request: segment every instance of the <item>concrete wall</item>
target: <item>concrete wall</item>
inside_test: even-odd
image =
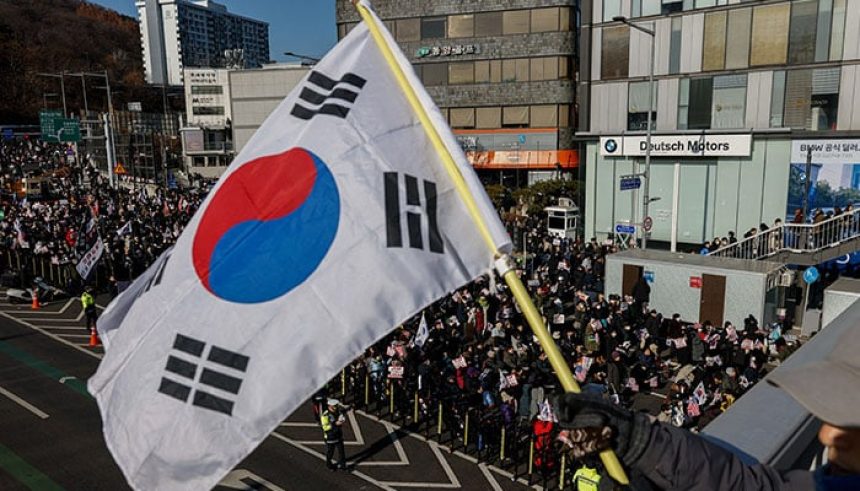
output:
[[[764,311],[767,275],[761,273],[706,267],[684,263],[685,255],[677,255],[677,263],[631,258],[615,255],[607,258],[605,282],[605,294],[620,293],[622,289],[623,266],[626,264],[643,266],[644,271],[654,272],[654,280],[651,284],[650,306],[665,315],[680,314],[682,319],[695,322],[699,320],[701,293],[702,289],[690,287],[690,277],[700,277],[704,274],[726,276],[726,290],[724,316],[724,321],[729,321],[736,325],[743,325],[743,320],[751,314],[761,321],[765,318]]]
[[[846,310],[860,300],[860,280],[847,278],[840,278],[836,283],[825,289],[823,306],[821,328],[825,328],[834,320]]]

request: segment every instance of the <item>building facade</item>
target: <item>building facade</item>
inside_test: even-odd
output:
[[[185,167],[191,172],[214,178],[213,172],[222,172],[234,156],[231,131],[232,121],[230,98],[229,71],[225,69],[184,69],[184,91],[186,102],[186,123],[182,130],[183,155],[185,160]]]
[[[820,207],[824,213],[860,202],[860,11],[860,2],[852,0],[594,0],[583,3],[580,131],[577,135],[585,142],[586,188],[586,236],[612,237],[619,225],[632,224],[640,236],[647,221],[652,224],[651,239],[670,242],[674,233],[679,243],[698,244],[733,231],[739,236],[755,227],[792,217],[807,195],[811,212]],[[655,45],[655,72],[650,177],[650,221],[643,216],[643,188],[636,189],[635,176],[644,172],[645,132],[648,124],[650,48]],[[654,38],[617,20],[618,16],[654,32]],[[633,186],[621,191],[622,178]]]
[[[183,70],[190,67],[231,68],[252,68],[261,66],[269,61],[268,23],[263,22],[229,13],[223,5],[210,0],[136,0],[140,23],[143,56],[147,82],[153,84],[172,85],[176,86],[183,85]]]
[[[429,93],[446,117],[473,165],[486,181],[515,186],[537,179],[558,176],[559,172],[576,170],[579,160],[574,141],[576,114],[575,86],[577,42],[577,0],[470,0],[448,1],[408,0],[375,0],[374,8],[412,64]],[[360,20],[350,0],[337,0],[338,36],[343,38]]]

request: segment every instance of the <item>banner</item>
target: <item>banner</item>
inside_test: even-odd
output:
[[[76,269],[82,279],[86,281],[104,252],[104,244],[100,237],[96,224],[95,219],[91,217],[82,231],[79,236],[79,252],[84,251],[77,259]]]

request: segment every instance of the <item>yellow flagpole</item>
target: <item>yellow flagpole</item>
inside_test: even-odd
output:
[[[364,4],[356,0],[352,0],[366,26],[392,72],[399,86],[422,125],[454,184],[481,236],[491,251],[498,256],[499,252],[466,182],[411,85],[405,75],[373,16]],[[496,266],[508,285],[534,333],[538,339],[565,391],[579,393],[580,389],[560,351],[544,325],[541,317],[512,265],[511,259],[506,255],[497,259]],[[629,485],[629,480],[614,451],[606,449],[600,453],[600,457],[610,476],[622,485]]]

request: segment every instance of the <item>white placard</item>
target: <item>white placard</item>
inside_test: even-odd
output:
[[[739,135],[700,135],[651,136],[651,156],[660,157],[710,157],[749,156],[751,152],[751,135],[747,134]],[[600,137],[600,149],[601,155],[606,157],[631,156],[644,156],[647,148],[645,136]]]
[[[807,153],[810,148],[812,149],[812,163],[819,164],[835,164],[860,163],[860,139],[828,139],[824,140],[793,140],[792,144],[791,163],[805,163],[807,158]]]

